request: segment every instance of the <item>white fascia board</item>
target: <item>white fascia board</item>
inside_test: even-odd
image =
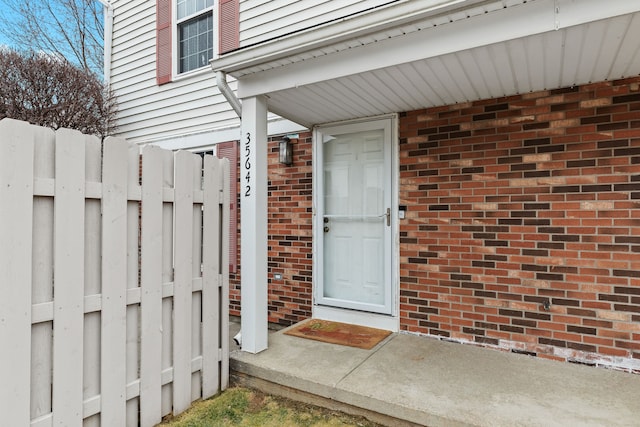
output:
[[[347,17],[316,27],[284,36],[219,56],[211,61],[211,65],[214,71],[223,71],[229,74],[267,62],[283,58],[320,47],[338,43],[377,31],[448,12],[455,9],[470,7],[476,4],[487,2],[484,0],[404,0],[381,7],[375,11]]]
[[[200,149],[205,150],[218,143],[223,142],[238,140],[240,139],[240,127],[236,127],[218,130],[210,132],[183,135],[179,135],[159,140],[137,141],[140,145],[152,144],[164,149],[173,150],[185,149],[190,150],[196,150]]]
[[[160,139],[137,141],[131,141],[141,145],[153,144],[165,149],[174,150],[182,149],[196,151],[209,149],[217,143],[239,140],[241,135],[240,128],[240,122],[237,126],[200,133],[186,134]],[[282,118],[269,119],[268,126],[268,135],[276,135],[296,133],[307,131],[307,127]]]
[[[503,9],[444,25],[380,41],[367,45],[245,76],[238,80],[238,96],[242,98],[260,95],[392,66],[439,56],[524,37],[621,15],[640,11],[640,0],[616,0],[604,2],[600,0],[534,0],[521,5]],[[556,4],[560,12],[556,14]]]
[[[640,1],[636,0],[610,0],[606,1],[598,0],[558,0],[558,9],[557,20],[558,28],[566,28],[591,22],[623,15],[638,12],[640,11]]]

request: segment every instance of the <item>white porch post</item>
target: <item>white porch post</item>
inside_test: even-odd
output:
[[[239,189],[241,196],[241,314],[242,350],[251,353],[257,353],[267,348],[268,320],[267,287],[267,137],[267,107],[266,98],[260,96],[242,99],[242,116],[240,150],[240,178]]]

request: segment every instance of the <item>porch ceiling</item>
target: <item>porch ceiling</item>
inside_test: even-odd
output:
[[[445,15],[446,24],[435,24],[434,19],[444,20],[441,16],[385,30],[376,34],[275,59],[271,61],[229,71],[239,79],[238,91],[240,98],[264,94],[268,99],[269,110],[283,117],[309,127],[318,124],[524,93],[640,75],[640,2],[617,0],[597,3],[589,0],[578,2],[559,1],[572,16],[559,15],[553,1],[531,0],[527,2],[495,2],[505,7],[487,11],[485,4],[474,9],[486,8],[482,14],[472,13],[470,9],[458,16]],[[581,3],[585,10],[572,8],[574,3]]]

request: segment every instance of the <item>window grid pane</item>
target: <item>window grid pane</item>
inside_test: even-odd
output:
[[[197,18],[190,20],[179,25],[179,44],[180,48],[179,57],[179,72],[182,73],[206,66],[213,57],[213,20],[212,13],[207,13]],[[209,4],[211,0],[202,0]]]
[[[177,0],[177,18],[181,19],[194,14],[208,8],[212,7],[214,3],[214,0]]]

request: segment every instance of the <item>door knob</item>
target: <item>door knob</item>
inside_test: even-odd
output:
[[[329,232],[329,228],[328,226],[324,226],[324,231],[325,233]]]

